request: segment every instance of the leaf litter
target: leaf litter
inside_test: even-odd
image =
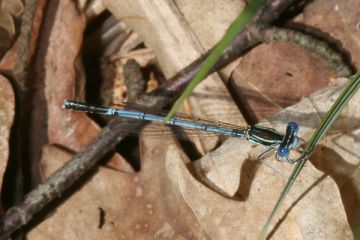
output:
[[[231,239],[235,238],[252,239],[256,237],[272,208],[286,180],[265,166],[257,163],[253,156],[260,152],[258,148],[234,139],[229,139],[218,149],[196,162],[190,162],[175,142],[168,141],[170,146],[165,146],[164,141],[145,138],[140,142],[142,165],[142,171],[136,174],[122,173],[100,167],[75,194],[66,198],[59,208],[30,232],[29,238],[47,239],[51,236],[67,238],[84,238],[88,239],[107,238],[145,239],[151,236],[158,239],[170,238],[189,239]],[[346,109],[334,128],[333,133],[328,136],[311,159],[314,165],[308,164],[286,201],[272,235],[272,239],[296,238],[311,239],[318,239],[322,237],[328,239],[350,239],[352,235],[350,227],[354,227],[358,218],[359,180],[359,158],[356,152],[358,145],[359,94],[357,94]],[[84,115],[65,112],[59,108],[63,99],[70,98],[76,86],[83,86],[81,82],[76,85],[73,67],[82,40],[83,20],[75,20],[71,15],[76,16],[72,4],[63,2],[60,7],[61,11],[68,13],[67,17],[59,16],[58,31],[49,46],[49,55],[43,58],[48,65],[46,75],[46,100],[49,111],[49,143],[61,145],[74,150],[80,150],[100,129]],[[290,119],[300,123],[300,135],[304,140],[308,138],[340,90],[343,81],[335,80],[335,84],[286,109],[264,123],[282,130]],[[41,164],[45,177],[61,166],[70,158],[70,154],[50,145],[45,145],[43,151],[43,155]],[[300,72],[297,76],[304,79],[319,79],[321,74],[328,76],[332,74],[322,66],[319,74],[315,70]],[[346,28],[337,28],[336,34],[345,38],[344,42],[358,40],[356,35],[346,35]],[[317,12],[309,15],[314,16],[322,15],[318,4],[326,4],[325,1],[316,1],[305,10]],[[271,161],[272,166],[290,174],[291,166]],[[72,49],[63,58],[59,58],[58,49]],[[66,26],[72,26],[75,21],[79,24],[78,28],[70,31],[65,31]],[[324,23],[316,18],[311,20],[317,24]],[[168,75],[180,69],[170,69]],[[182,63],[174,66],[180,68],[187,63]],[[346,10],[346,4],[337,7]],[[355,45],[354,54],[360,49]],[[170,66],[174,63],[165,58]],[[162,54],[154,48],[157,56]],[[270,70],[264,67],[263,72]],[[62,20],[68,20],[67,25]],[[155,36],[149,33],[150,38]],[[58,84],[63,82],[64,86]]]

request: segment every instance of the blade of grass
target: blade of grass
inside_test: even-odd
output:
[[[320,126],[314,133],[312,137],[308,143],[303,153],[297,160],[298,163],[294,169],[287,182],[276,204],[261,231],[258,239],[265,239],[269,227],[275,215],[290,189],[294,183],[301,170],[318,143],[319,143],[338,116],[341,111],[360,87],[360,71],[350,78],[351,80],[349,84],[345,88],[322,120]]]
[[[216,46],[212,51],[208,57],[204,62],[192,80],[186,88],[183,93],[175,103],[166,117],[165,121],[169,120],[173,115],[179,108],[184,100],[188,97],[196,86],[206,77],[221,55],[223,51],[235,38],[240,31],[244,29],[247,23],[252,19],[260,5],[265,1],[263,0],[250,0],[246,7],[236,19],[230,26],[226,33]]]

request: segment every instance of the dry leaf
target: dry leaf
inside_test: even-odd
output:
[[[15,74],[16,66],[17,63],[23,61],[24,59],[20,57],[23,60],[18,60],[19,54],[24,54],[19,51],[20,47],[19,48],[20,42],[20,38],[16,38],[15,42],[10,49],[8,49],[4,56],[0,60],[0,69],[9,73],[10,74]],[[46,1],[44,0],[38,0],[37,3],[37,7],[34,20],[32,24],[32,36],[29,43],[29,55],[33,55],[37,42],[44,12]],[[14,11],[19,13],[22,11],[22,2],[17,0],[15,1],[5,1],[10,9],[14,6]],[[21,4],[21,5],[17,6],[16,4]],[[5,17],[9,15],[3,16]],[[31,23],[26,23],[29,24]]]
[[[60,3],[54,2],[49,3],[47,11],[54,11],[55,15],[47,16],[53,20],[44,19],[45,25],[43,26],[47,31],[44,30],[41,41],[44,42],[48,41],[48,44],[42,44],[38,50],[41,56],[35,64],[38,77],[43,79],[44,85],[45,99],[39,97],[39,104],[43,104],[46,99],[46,103],[48,134],[48,140],[50,144],[59,144],[75,151],[82,150],[97,134],[100,130],[97,124],[84,114],[65,110],[61,107],[65,99],[83,99],[84,85],[84,74],[81,63],[78,57],[81,48],[83,32],[85,27],[85,16],[79,14],[74,3],[70,1],[60,1]],[[133,171],[129,164],[117,154],[113,158],[111,165],[119,169],[127,171]],[[43,124],[38,127],[43,129]]]
[[[0,113],[0,174],[1,184],[2,186],[3,176],[8,162],[9,150],[10,132],[13,121],[15,110],[15,98],[13,90],[11,85],[9,81],[4,76],[0,75],[0,104],[1,108]],[[1,211],[2,213],[2,208]]]
[[[351,55],[351,61],[358,69],[360,65],[360,27],[359,23],[360,5],[360,1],[349,1],[327,0],[317,0],[319,1],[314,1],[307,5],[304,11],[304,22],[308,25],[321,30],[325,36],[330,36],[334,42],[340,43],[342,48],[349,54]]]
[[[214,190],[209,189],[192,177],[184,164],[183,156],[176,149],[169,150],[168,155],[167,171],[186,201],[193,210],[204,230],[214,239],[252,239],[256,238],[275,204],[286,181],[285,178],[264,165],[251,161],[252,151],[260,147],[252,149],[251,145],[243,141],[235,139],[229,139],[225,144],[193,165],[198,175],[202,173],[205,184]],[[303,170],[300,177],[287,197],[281,211],[273,225],[272,239],[351,239],[353,235],[349,225],[355,226],[356,220],[359,219],[358,206],[360,187],[358,187],[360,157],[355,153],[360,146],[358,141],[337,141],[338,147],[334,149],[332,141],[333,135],[329,135],[319,149],[320,152],[312,157],[312,161],[323,171],[319,171],[309,162]],[[300,125],[300,137],[308,140],[328,108],[333,103],[346,82],[339,78],[336,85],[321,91],[282,112],[270,120],[273,126],[282,126],[291,119],[296,120]],[[348,119],[360,119],[360,93],[357,93],[352,100],[332,130],[338,132],[342,131],[347,132],[355,127],[359,128],[359,121],[350,123]],[[289,176],[293,166],[277,162],[269,162],[274,168]],[[226,192],[223,196],[216,194],[213,190]],[[352,194],[349,200],[349,187]],[[324,108],[324,112],[317,111]],[[347,151],[344,156],[344,147]]]
[[[213,29],[206,31],[202,31],[198,25],[199,21],[197,13],[191,10],[188,5],[180,1],[178,5],[171,1],[162,0],[160,1],[139,1],[137,0],[130,3],[121,1],[104,1],[104,5],[118,18],[127,23],[144,41],[146,46],[151,47],[156,55],[160,66],[164,73],[165,77],[170,77],[193,61],[203,53],[205,48],[209,48],[211,43],[215,44],[226,30],[232,20],[236,18],[236,11],[229,12],[224,9],[213,7],[209,7],[214,11],[206,12],[210,8],[202,7],[202,13],[208,13],[207,18],[212,20],[209,25],[213,23],[218,27],[216,34]],[[235,124],[244,125],[244,121],[241,117],[240,113],[233,103],[233,100],[218,74],[213,74],[197,87],[193,94],[189,99],[190,104],[187,113],[215,119]],[[211,141],[200,137],[196,144],[199,152],[205,152],[214,148],[217,143],[215,138]],[[229,2],[228,8],[238,9],[238,13],[243,6],[243,2],[239,0]],[[211,4],[213,2],[207,1],[203,1],[203,6]],[[218,19],[211,18],[215,15],[218,16],[222,15],[224,18]],[[192,30],[191,26],[198,27],[197,31]],[[223,74],[229,74],[229,67]],[[215,36],[210,41],[208,36]],[[206,40],[206,44],[201,42]],[[186,19],[190,19],[189,23]]]
[[[207,188],[191,176],[185,166],[181,157],[176,157],[176,151],[172,149],[167,158],[167,169],[174,183],[174,188],[178,188],[184,199],[193,210],[203,229],[214,239],[255,239],[259,233],[274,205],[286,180],[262,164],[257,170],[250,180],[247,172],[243,172],[238,178],[245,182],[240,185],[238,191],[247,194],[241,199],[232,199],[222,196]],[[352,235],[351,231],[346,221],[346,217],[335,182],[329,177],[325,177],[322,172],[316,170],[309,165],[301,175],[300,181],[291,192],[277,217],[280,222],[274,231],[273,239],[324,239],[350,239]],[[244,166],[247,160],[242,156],[247,154],[234,150],[232,161],[243,161]],[[237,147],[233,143],[231,147]],[[211,159],[215,161],[222,159]]]
[[[306,96],[328,85],[331,76],[335,76],[335,72],[330,69],[326,62],[308,52],[300,47],[289,44],[281,43],[276,44],[264,44],[253,49],[245,56],[240,64],[234,71],[232,81],[232,86],[245,104],[247,109],[252,117],[252,121],[258,121],[264,118],[272,116],[283,109],[297,102],[304,96]]]
[[[204,48],[209,48],[211,44],[215,44],[226,30],[243,6],[243,1],[229,1],[226,9],[222,9],[212,5],[212,1],[204,1],[201,3],[203,12],[208,14],[206,19],[213,21],[206,23],[209,25],[219,26],[216,30],[212,29],[205,31],[200,29],[198,15],[184,2],[179,1],[178,5],[171,1],[162,0],[160,1],[136,1],[130,3],[121,1],[104,1],[104,5],[118,18],[127,23],[144,41],[146,45],[152,48],[156,55],[160,66],[164,73],[165,77],[169,78],[204,53]],[[239,111],[233,106],[231,97],[226,88],[217,74],[213,74],[197,88],[190,100],[193,114],[213,118],[232,123],[242,123]],[[221,19],[211,17],[215,15],[218,16],[222,15]],[[229,9],[236,9],[230,12],[226,10]],[[213,11],[207,12],[210,7]],[[195,29],[197,27],[196,31],[192,29],[193,24]],[[209,39],[210,35],[214,37]],[[202,42],[206,40],[206,44]],[[209,5],[209,8],[204,6]]]
[[[91,1],[90,1],[87,7],[86,12],[87,18],[90,20],[95,17],[98,16],[105,11],[105,6],[104,8],[102,0],[93,0]]]
[[[278,43],[280,44],[264,44],[251,50],[243,59],[239,67],[235,69],[232,83],[234,88],[241,97],[243,103],[247,105],[246,110],[250,111],[249,115],[255,120],[260,120],[265,117],[270,117],[283,108],[291,105],[297,102],[303,97],[331,84],[330,77],[335,76],[335,72],[331,69],[325,61],[301,48],[290,44]],[[302,14],[297,17],[293,22],[289,24],[290,28],[303,30],[320,37],[331,43],[335,44],[341,49],[350,53],[352,62],[356,67],[360,66],[360,52],[359,41],[360,37],[359,24],[359,1],[354,1],[318,0],[307,4]]]
[[[158,154],[165,149],[160,149],[158,145],[153,143],[152,139],[142,141],[143,153],[147,156],[142,166],[142,171],[137,174],[126,174],[100,167],[89,179],[80,190],[73,194],[50,215],[29,233],[29,239],[47,239],[51,238],[64,239],[169,239],[208,239],[206,234],[200,227],[191,210],[183,200],[177,189],[173,189],[164,166],[164,157]],[[44,150],[42,165],[44,172],[48,175],[63,165],[71,156],[52,146],[46,146]]]
[[[22,1],[18,0],[2,0],[0,3],[0,55],[1,57],[6,50],[8,50],[5,48],[9,47],[11,40],[15,38],[14,37],[16,33],[14,17],[19,17],[23,11],[23,5]]]

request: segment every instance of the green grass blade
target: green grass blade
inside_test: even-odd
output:
[[[226,33],[213,50],[208,57],[201,66],[199,70],[186,88],[183,93],[175,103],[165,119],[165,121],[169,120],[179,108],[184,100],[188,97],[196,86],[206,77],[221,55],[224,50],[235,38],[238,33],[245,28],[246,24],[252,19],[256,12],[258,8],[265,0],[251,0],[242,12],[230,26]]]
[[[276,204],[261,231],[258,239],[265,239],[269,227],[275,215],[279,208],[303,167],[311,153],[313,152],[317,144],[319,143],[344,107],[358,90],[360,86],[360,71],[358,73],[352,76],[350,82],[337,99],[331,108],[322,120],[320,127],[316,130],[306,147],[303,154],[299,157],[298,162],[287,182]]]

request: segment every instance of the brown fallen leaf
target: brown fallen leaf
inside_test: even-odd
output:
[[[99,126],[84,114],[62,109],[64,99],[77,100],[83,99],[85,81],[81,62],[78,56],[80,53],[84,28],[86,23],[84,15],[80,15],[76,8],[75,3],[67,1],[60,2],[52,2],[48,4],[47,11],[54,11],[53,15],[48,15],[44,22],[43,30],[40,41],[48,44],[43,44],[39,47],[38,52],[39,56],[36,60],[35,66],[38,78],[42,79],[43,84],[40,88],[39,95],[36,99],[39,106],[44,106],[42,114],[47,111],[47,126],[48,142],[51,144],[59,144],[75,151],[83,149],[97,134],[100,130]],[[129,171],[133,171],[130,165],[116,153],[110,164],[110,165],[120,170]],[[43,129],[43,125],[40,121],[37,128]]]
[[[360,7],[360,1],[353,1],[322,0],[318,1],[314,1],[307,5],[304,11],[304,23],[316,29],[320,29],[323,35],[331,37],[335,42],[340,43],[346,54],[348,54],[351,62],[359,69],[360,63],[360,29],[359,21]]]
[[[240,65],[234,72],[232,84],[237,92],[241,97],[243,103],[247,106],[246,110],[250,111],[249,116],[254,120],[260,120],[265,117],[270,117],[283,108],[291,105],[297,102],[304,96],[306,96],[332,83],[330,78],[335,76],[335,72],[329,68],[328,64],[320,58],[315,56],[301,48],[290,44],[278,43],[280,44],[264,44],[251,50],[243,59]],[[303,12],[293,21],[288,26],[293,29],[300,29],[307,32],[312,33],[336,45],[338,49],[342,49],[345,55],[352,55],[350,60],[356,67],[360,67],[360,52],[359,41],[360,37],[359,24],[359,2],[343,1],[339,1],[333,0],[329,1],[319,0],[307,4]]]
[[[173,147],[167,154],[167,170],[173,182],[181,192],[185,200],[193,210],[204,230],[214,239],[255,239],[260,231],[276,202],[286,182],[286,178],[264,165],[251,161],[254,157],[253,151],[264,148],[259,146],[253,149],[249,143],[235,139],[230,139],[217,150],[207,155],[198,162],[192,164],[191,169],[196,169],[196,175],[203,174],[202,178],[211,189],[207,188],[196,180],[189,172],[184,163],[183,155]],[[336,136],[341,136],[342,132],[346,134],[350,129],[359,128],[359,122],[348,123],[348,119],[359,119],[360,115],[359,101],[360,93],[357,92],[332,130],[337,132],[329,135],[318,149],[318,154],[314,155],[311,159],[319,169],[317,169],[309,162],[301,173],[300,177],[286,198],[285,202],[272,227],[272,239],[352,239],[355,228],[350,229],[349,223],[354,228],[359,216],[358,205],[359,199],[359,170],[360,159],[356,153],[360,146],[358,141],[337,141],[338,147],[333,149],[333,144],[328,141]],[[296,120],[300,125],[300,137],[305,139],[309,138],[328,108],[335,100],[346,81],[339,79],[334,86],[325,89],[314,94],[270,119],[272,126],[282,126],[290,119]],[[270,161],[271,166],[286,176],[290,175],[293,165]],[[222,196],[214,191],[220,190],[226,193]],[[322,108],[324,112],[318,111]]]
[[[205,51],[210,49],[221,39],[231,22],[235,19],[245,6],[246,1],[240,0],[232,1],[234,0],[214,1],[204,0],[192,1],[176,0],[176,5],[184,16],[186,23],[187,23]],[[228,82],[229,77],[236,66],[238,65],[239,61],[235,61],[219,71],[224,82]]]
[[[276,44],[263,44],[251,50],[243,59],[239,65],[234,71],[232,78],[231,85],[244,104],[242,107],[246,109],[251,121],[256,122],[264,118],[270,117],[283,109],[296,103],[304,96],[306,96],[328,85],[330,81],[330,77],[335,76],[335,72],[329,68],[326,62],[308,52],[300,47],[284,43]]]
[[[222,196],[207,188],[191,176],[185,166],[181,157],[175,157],[175,150],[168,154],[167,168],[173,178],[174,187],[180,190],[184,199],[193,210],[204,230],[214,239],[255,239],[258,235],[285,183],[285,179],[263,165],[258,168],[254,177],[246,183],[246,171],[240,177],[245,183],[239,186],[249,189],[245,200],[232,199]],[[352,234],[347,222],[341,201],[335,201],[341,198],[333,180],[310,166],[302,174],[300,181],[292,191],[281,211],[277,216],[276,227],[273,234],[272,239],[318,239],[323,236],[327,239],[350,239]],[[232,161],[247,161],[239,154],[245,154],[234,151]],[[244,190],[240,188],[238,192]],[[214,162],[220,159],[216,158]]]
[[[9,81],[4,76],[0,75],[0,104],[1,108],[0,113],[0,172],[1,186],[2,184],[3,178],[6,168],[8,160],[9,152],[10,136],[10,132],[13,121],[15,110],[15,98],[13,90],[11,85]],[[2,207],[0,211],[2,212]]]
[[[181,11],[184,10],[188,18],[195,13],[184,3],[179,2],[179,5],[173,2],[164,0],[153,2],[136,0],[131,2],[131,4],[121,1],[104,1],[104,5],[118,18],[127,23],[144,41],[147,46],[151,47],[156,54],[159,65],[167,78],[179,71],[202,54],[204,53],[204,48],[209,48],[211,43],[214,44],[223,35],[213,31],[202,31],[199,25],[192,21],[188,23]],[[233,103],[232,98],[218,74],[213,74],[197,87],[191,98],[189,98],[190,105],[187,109],[187,113],[204,117],[241,125],[245,125],[244,121],[241,117],[240,113]],[[229,24],[236,16],[236,11],[228,12],[224,9],[214,7],[212,12],[208,14],[207,19],[211,19],[219,27],[217,31],[221,30],[225,32]],[[196,144],[199,152],[205,152],[214,148],[218,141],[214,138],[210,141],[200,137]],[[239,9],[243,6],[242,1],[229,1],[228,8],[232,8]],[[215,15],[219,16],[222,12],[226,12],[221,20],[210,17]],[[221,73],[229,75],[231,66]],[[208,8],[204,7],[201,11],[205,14]],[[194,28],[198,28],[196,31],[191,28],[191,24],[194,24]],[[215,37],[212,39],[208,38],[209,34]],[[210,2],[204,1],[204,6]],[[201,43],[206,40],[206,44]],[[213,25],[210,21],[208,24]]]
[[[14,0],[10,1],[8,0],[4,0],[0,2],[0,57],[4,56],[3,55],[7,50],[7,49],[15,38],[16,32],[15,22],[15,18],[19,17],[23,11],[24,6],[23,5],[22,1],[18,0]]]
[[[24,65],[23,64],[24,59],[18,56],[24,54],[19,50],[21,49],[20,45],[21,43],[20,38],[16,38],[14,43],[11,48],[6,51],[4,56],[0,58],[0,69],[12,75],[23,74],[16,72],[18,67],[16,64]],[[37,7],[32,28],[32,36],[29,43],[28,50],[29,56],[32,56],[35,50],[40,29],[46,3],[46,0],[40,0],[36,2],[38,7]],[[22,6],[22,1],[6,1],[10,5],[7,7],[12,7],[12,5],[21,4]],[[18,6],[17,11],[22,11],[22,7]],[[30,23],[26,23],[30,25]]]
[[[158,154],[164,151],[158,144],[154,144],[152,139],[143,140],[141,146],[145,157],[141,172],[136,174],[121,173],[101,167],[88,179],[81,189],[68,198],[50,215],[28,234],[28,239],[46,239],[50,238],[71,239],[147,239],[151,238],[158,239],[208,239],[207,235],[201,228],[191,209],[187,205],[179,194],[177,189],[173,189],[165,168],[164,156]],[[63,151],[52,146],[45,146],[42,164],[44,173],[48,175],[63,165],[71,156]]]
[[[211,44],[215,44],[222,34],[214,31],[207,31],[205,34],[196,23],[192,22],[188,23],[181,11],[181,6],[186,11],[192,11],[187,15],[196,14],[184,3],[178,5],[168,1],[144,2],[140,1],[134,1],[130,4],[120,1],[104,1],[105,6],[118,18],[126,22],[143,40],[147,46],[151,47],[156,54],[159,64],[164,73],[165,77],[170,77],[201,55],[204,52],[203,48],[209,48]],[[213,74],[197,88],[197,90],[193,95],[195,100],[190,100],[193,114],[213,118],[215,117],[221,120],[234,123],[241,122],[238,110],[228,103],[232,101],[229,94],[221,80],[217,74]],[[209,14],[208,18],[221,25],[217,30],[225,31],[229,23],[235,18],[237,13],[243,5],[241,1],[229,1],[229,8],[234,8],[239,10],[224,15],[222,20],[211,18],[214,14],[221,15],[222,11],[226,12],[225,9],[219,9],[214,7],[213,11]],[[191,28],[191,23],[198,27],[197,32]],[[213,34],[214,38],[208,39],[209,34]],[[204,47],[202,41],[207,41]],[[203,8],[205,13],[207,8]],[[228,69],[227,74],[230,74]]]

